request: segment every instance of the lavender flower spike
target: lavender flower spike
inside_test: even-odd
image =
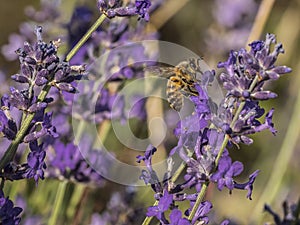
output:
[[[127,5],[122,5],[121,1],[116,0],[112,1],[102,0],[98,0],[97,3],[99,10],[107,16],[107,17],[112,18],[117,16],[121,17],[138,15],[140,17],[137,19],[144,19],[145,21],[149,21],[150,16],[149,15],[149,9],[151,5],[151,4],[150,0],[136,0],[135,2],[135,6],[130,3]]]

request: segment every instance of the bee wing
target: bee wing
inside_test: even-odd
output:
[[[146,67],[145,70],[146,71],[152,74],[157,76],[162,77],[168,78],[174,75],[175,74],[174,67],[170,67],[164,66],[165,67],[159,66],[148,66],[150,67]]]

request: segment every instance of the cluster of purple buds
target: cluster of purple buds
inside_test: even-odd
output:
[[[43,179],[46,166],[44,161],[46,154],[42,143],[40,143],[44,137],[48,136],[54,138],[58,137],[56,129],[52,124],[52,112],[45,112],[46,107],[54,100],[52,98],[46,97],[51,87],[55,87],[61,92],[75,93],[77,91],[74,85],[74,81],[79,80],[83,77],[84,66],[71,66],[66,62],[61,62],[57,54],[57,50],[59,46],[59,41],[53,41],[47,44],[42,39],[41,35],[42,31],[42,27],[36,27],[37,42],[32,45],[26,42],[24,43],[24,47],[17,50],[16,52],[19,56],[21,72],[12,76],[12,79],[22,84],[18,89],[11,87],[11,95],[5,95],[1,98],[0,121],[0,130],[4,137],[12,141],[0,162],[2,173],[0,177],[10,179],[13,177],[18,179],[27,178],[34,178],[37,183],[39,178]],[[27,158],[27,163],[15,166],[12,161],[17,151],[18,147],[22,142],[29,143],[30,151]],[[9,175],[9,171],[13,173]],[[25,86],[25,89],[20,88]]]
[[[266,111],[260,105],[260,101],[274,98],[277,94],[264,89],[266,81],[278,79],[281,75],[291,72],[290,67],[274,65],[279,54],[284,52],[282,44],[276,44],[275,35],[267,34],[265,41],[255,41],[250,44],[251,50],[242,49],[236,52],[232,51],[228,60],[218,65],[219,68],[223,68],[227,71],[220,75],[220,80],[227,93],[224,98],[218,106],[211,100],[207,92],[209,82],[201,82],[195,86],[199,94],[190,98],[195,105],[195,113],[181,120],[173,133],[179,138],[177,146],[173,148],[168,159],[168,170],[161,182],[152,166],[152,156],[156,150],[153,146],[149,147],[144,156],[138,156],[138,162],[144,161],[148,170],[143,171],[141,177],[146,184],[150,184],[155,193],[155,198],[158,204],[149,208],[147,216],[154,216],[163,224],[195,224],[197,220],[207,224],[208,220],[207,214],[212,207],[211,202],[201,200],[200,204],[197,199],[203,188],[215,182],[219,191],[226,187],[230,193],[235,189],[248,190],[247,198],[251,200],[253,185],[259,171],[258,169],[250,175],[248,181],[244,183],[235,182],[235,177],[241,174],[244,168],[243,164],[238,161],[233,162],[227,149],[228,148],[241,143],[250,144],[254,141],[247,136],[268,129],[274,134],[276,133],[272,119],[274,108],[265,114],[265,122],[260,122]],[[176,185],[172,177],[173,164],[172,157],[177,154],[186,164],[186,171],[184,175],[185,182]],[[186,209],[184,213],[187,218],[178,210],[178,202],[186,200],[190,202],[190,208]],[[170,219],[166,219],[166,213],[171,209]],[[213,75],[214,71],[205,72]],[[194,194],[189,190],[195,190]],[[270,50],[275,45],[274,49]]]
[[[136,0],[134,5],[132,2],[125,6],[123,5],[122,1],[118,0],[97,0],[97,5],[100,11],[105,14],[108,18],[112,18],[118,16],[118,17],[131,16],[138,15],[140,19],[144,19],[145,21],[149,21],[150,16],[149,15],[149,9],[151,5],[151,4],[150,0]]]

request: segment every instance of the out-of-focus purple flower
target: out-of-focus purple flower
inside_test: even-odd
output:
[[[37,10],[31,6],[26,7],[25,10],[25,14],[31,19],[39,23],[40,24],[47,21],[54,21],[58,19],[60,15],[60,11],[58,10],[60,5],[60,2],[56,0],[52,1],[41,1],[40,10]]]
[[[235,186],[234,187],[235,181],[234,183],[233,177],[234,177],[240,174],[243,170],[243,165],[241,162],[235,161],[233,164],[231,159],[229,156],[225,156],[220,159],[217,172],[212,175],[210,179],[218,184],[218,189],[221,190],[226,186],[231,192],[233,190]]]
[[[71,142],[66,144],[61,142],[60,140],[56,139],[54,142],[47,146],[47,161],[48,167],[45,176],[55,178],[59,177],[60,179],[75,180],[76,182],[89,183],[93,185],[101,186],[104,184],[104,180],[102,176],[93,168],[95,161],[101,166],[101,170],[104,171],[102,167],[107,167],[110,161],[105,158],[101,151],[91,149],[90,141],[86,138],[85,147],[88,149],[89,153],[86,153],[85,150],[80,149],[79,146],[75,145]],[[90,154],[89,158],[91,159],[89,163],[83,158],[82,153],[83,155]]]
[[[133,105],[132,106],[127,115],[128,115],[127,118],[131,118],[135,117],[141,120],[145,120],[147,117],[147,113],[145,109],[146,99],[147,98],[143,98],[138,95],[134,95],[136,96],[133,96],[131,101]]]
[[[107,203],[104,211],[102,211],[100,215],[95,213],[92,216],[90,225],[98,225],[117,224],[121,224],[132,225],[141,224],[144,215],[140,207],[138,206],[134,208],[132,207],[132,203],[136,194],[135,189],[131,188],[127,188],[123,193],[115,192],[111,195],[109,202]]]
[[[85,33],[90,26],[92,22],[92,19],[93,15],[91,9],[85,6],[79,6],[75,8],[69,23],[67,24],[68,34],[68,41],[70,45],[70,48],[74,47],[75,45]]]
[[[273,211],[269,205],[265,204],[264,209],[264,210],[273,216],[273,219],[276,225],[291,225],[295,224],[298,225],[299,223],[300,216],[299,212],[300,202],[299,200],[296,204],[293,204],[289,205],[287,201],[284,201],[282,205],[284,216],[283,214],[283,218],[277,213]]]
[[[254,0],[250,0],[246,2],[239,0],[215,0],[214,5],[213,15],[215,22],[208,31],[206,40],[206,44],[208,47],[207,52],[214,52],[214,54],[223,54],[227,52],[232,49],[235,49],[243,47],[249,35],[254,18],[257,13],[258,5]]]
[[[14,207],[14,205],[12,201],[7,197],[6,199],[4,196],[4,194],[2,190],[0,190],[0,219],[2,224],[5,225],[15,225],[20,224],[21,219],[20,216],[21,211],[22,213],[22,208],[18,207]]]
[[[36,10],[31,6],[25,7],[25,13],[31,21],[22,23],[19,27],[19,34],[14,33],[9,36],[9,43],[2,46],[1,51],[5,58],[10,61],[18,59],[18,57],[15,53],[16,50],[22,47],[25,41],[30,42],[35,41],[35,36],[32,31],[33,27],[32,23],[33,24],[38,24],[42,26],[46,29],[53,28],[54,24],[59,26],[62,23],[59,20],[60,13],[59,10],[60,2],[55,0],[56,1],[41,1],[41,10]],[[50,32],[45,33],[51,35]]]
[[[90,86],[92,89],[94,82],[92,81],[88,84],[83,86],[85,87],[78,96],[76,94],[75,99],[76,103],[73,107],[73,112],[74,116],[83,119],[99,124],[105,120],[109,120],[118,119],[122,121],[126,120],[125,111],[125,104],[124,97],[116,93],[112,93],[105,87],[101,88],[100,93],[90,91],[90,89],[87,90],[86,87]],[[97,98],[94,97],[97,93]]]
[[[26,39],[22,36],[17,34],[11,34],[9,37],[9,44],[3,45],[1,49],[1,52],[2,54],[7,60],[12,61],[17,59],[18,57],[15,53],[16,49],[20,48],[23,44],[25,40]]]
[[[71,143],[67,144],[66,145],[59,141],[57,141],[53,146],[55,153],[55,157],[52,159],[50,159],[50,164],[51,166],[59,169],[62,174],[69,170],[73,170],[76,168],[76,164],[81,160],[82,160],[82,157],[79,151],[76,146]]]
[[[251,197],[253,189],[253,185],[256,178],[258,176],[259,170],[257,170],[249,176],[249,181],[245,183],[241,184],[236,183],[234,184],[234,188],[238,189],[247,190],[248,190],[247,197],[248,198],[251,200],[252,200],[252,197]]]
[[[247,22],[248,19],[249,21],[249,17],[253,16],[257,9],[257,4],[252,0],[245,2],[242,0],[219,0],[215,1],[215,10],[212,12],[215,14],[213,14],[215,18],[219,24],[228,27],[226,28],[231,28],[237,25],[237,24],[241,24]]]

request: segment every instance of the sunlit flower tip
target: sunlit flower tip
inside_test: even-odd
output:
[[[270,91],[259,91],[257,92],[256,92],[252,94],[251,95],[252,98],[258,100],[265,100],[272,99],[277,97],[277,94]]]
[[[249,181],[245,183],[241,184],[236,183],[234,184],[234,188],[238,189],[247,190],[248,190],[247,197],[248,199],[252,200],[252,195],[253,187],[255,180],[259,173],[259,170],[257,170],[249,176]]]
[[[21,220],[20,215],[21,212],[23,211],[22,208],[18,207],[14,207],[14,205],[12,201],[7,197],[6,199],[2,190],[0,190],[0,216],[1,224],[6,225],[15,225],[19,224]]]

